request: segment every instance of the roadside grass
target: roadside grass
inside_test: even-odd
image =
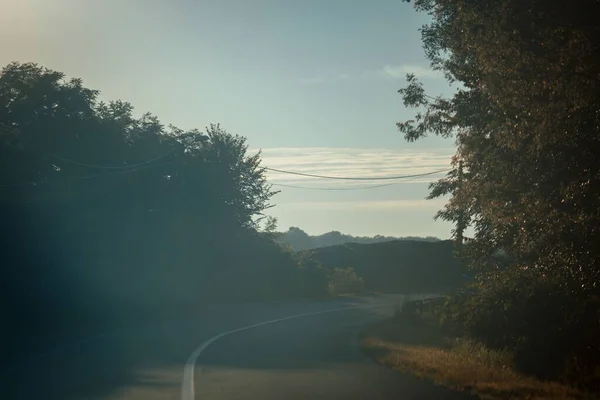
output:
[[[416,320],[403,317],[398,312],[394,318],[371,325],[362,333],[361,342],[363,351],[378,362],[403,372],[409,373],[423,379],[432,380],[437,384],[455,390],[474,394],[483,399],[525,399],[530,400],[587,399],[598,398],[559,382],[544,381],[522,374],[515,369],[511,352],[492,350],[480,343],[466,338],[452,338],[445,335],[439,327],[426,320]]]

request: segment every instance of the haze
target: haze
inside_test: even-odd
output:
[[[247,137],[252,149],[262,148],[264,165],[295,171],[347,176],[383,176],[411,174],[446,168],[454,151],[452,142],[435,137],[413,143],[406,143],[394,124],[412,115],[403,107],[397,90],[404,85],[404,75],[411,71],[422,79],[430,93],[448,93],[449,87],[440,76],[429,70],[422,49],[418,29],[427,18],[398,1],[363,2],[349,7],[345,0],[288,2],[260,0],[250,2],[238,0],[153,2],[151,8],[146,1],[3,0],[0,18],[0,63],[32,61],[83,79],[86,86],[102,90],[101,98],[130,100],[138,114],[149,110],[165,122],[187,129],[218,122],[227,130]],[[436,175],[388,187],[362,190],[320,191],[280,187],[270,214],[278,218],[281,231],[295,225],[314,235],[335,229],[353,235],[435,236],[449,238],[450,225],[431,219],[444,201],[425,202],[428,182],[440,176]],[[273,183],[312,187],[352,187],[347,182],[325,181],[270,174]]]

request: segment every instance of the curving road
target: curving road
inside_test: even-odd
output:
[[[158,399],[197,400],[208,399],[461,399],[465,397],[382,367],[362,355],[358,346],[358,334],[364,325],[392,314],[394,304],[402,300],[402,296],[380,296],[371,298],[354,298],[332,301],[307,301],[215,307],[200,311],[195,321],[172,321],[161,326],[144,327],[110,336],[105,336],[25,361],[12,370],[0,375],[0,397],[4,399],[60,399],[71,400],[90,399],[149,400]]]

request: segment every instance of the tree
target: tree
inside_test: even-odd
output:
[[[79,79],[64,80],[64,74],[31,64],[12,63],[4,68],[0,77],[0,120],[2,124],[2,168],[0,183],[13,189],[6,193],[13,202],[34,200],[43,203],[53,196],[65,203],[83,205],[82,201],[94,195],[112,193],[112,199],[122,204],[133,204],[142,210],[164,211],[168,203],[172,207],[194,207],[195,214],[230,220],[233,226],[253,228],[270,206],[269,200],[274,193],[266,181],[264,170],[260,166],[260,153],[248,155],[245,137],[229,134],[218,125],[210,125],[205,133],[195,130],[186,132],[171,126],[167,131],[157,118],[148,113],[139,118],[134,118],[131,104],[120,101],[105,103],[97,101],[98,91],[84,88]],[[176,199],[171,195],[175,190],[182,196]]]
[[[18,311],[10,322],[15,331],[54,326],[69,329],[86,320],[90,324],[108,325],[118,320],[127,321],[139,314],[157,317],[160,313],[169,314],[170,307],[185,309],[207,299],[296,296],[301,294],[294,282],[298,269],[293,256],[255,232],[274,194],[261,166],[260,152],[249,155],[245,137],[230,134],[218,125],[186,131],[161,123],[158,118],[148,113],[136,117],[132,104],[122,101],[100,102],[97,91],[84,87],[81,79],[66,79],[64,74],[30,63],[10,63],[0,73],[0,222],[4,228],[0,236],[0,244],[5,262],[1,270],[3,303]],[[228,285],[232,276],[243,276],[247,285],[237,288]],[[33,315],[31,320],[22,319],[22,315]]]
[[[267,215],[264,226],[263,231],[268,234],[272,234],[276,233],[277,227],[277,223],[278,221],[276,217],[268,216]]]
[[[313,248],[314,242],[310,236],[306,232],[301,229],[297,227],[290,227],[286,233],[285,232],[284,240],[288,243],[297,251]]]
[[[339,294],[355,294],[364,292],[365,286],[363,278],[358,275],[354,269],[350,268],[333,268],[329,274],[329,278],[328,289],[329,293],[336,295]]]
[[[262,229],[262,234],[266,237],[273,241],[286,250],[286,251],[293,252],[290,246],[280,241],[282,234],[281,232],[277,232],[277,228],[278,218],[271,216],[266,216],[263,228]]]
[[[436,217],[455,223],[454,235],[458,240],[466,227],[473,227],[474,237],[465,242],[463,255],[480,275],[480,289],[484,291],[490,282],[506,282],[506,291],[494,289],[498,296],[493,299],[504,305],[515,292],[513,274],[532,274],[574,300],[564,305],[559,326],[584,326],[592,323],[598,330],[598,315],[588,311],[592,304],[599,304],[600,288],[599,248],[594,244],[600,242],[600,169],[596,156],[600,151],[600,99],[597,95],[600,91],[600,30],[594,16],[600,9],[596,1],[582,0],[567,9],[561,1],[473,0],[415,0],[415,8],[430,15],[433,21],[421,29],[424,48],[433,69],[443,72],[448,81],[456,85],[456,93],[448,98],[428,96],[413,74],[407,77],[407,86],[400,90],[406,106],[421,109],[414,119],[398,123],[398,128],[409,142],[431,134],[456,138],[457,151],[453,161],[453,170],[444,178],[432,185],[429,198],[448,194],[452,197]],[[509,268],[492,256],[500,248],[515,262]],[[598,342],[586,340],[587,354],[600,354]],[[584,356],[580,349],[571,348],[571,355]]]
[[[256,228],[258,223],[266,217],[263,212],[274,206],[268,202],[272,196],[277,193],[267,181],[264,168],[260,166],[260,151],[252,156],[247,155],[248,146],[245,137],[229,134],[218,125],[211,124],[207,129],[208,143],[202,154],[205,162],[220,172],[222,174],[217,179],[226,179],[214,183],[213,189],[228,189],[217,194],[218,198],[226,199],[227,213],[234,216],[236,223],[243,227]],[[229,186],[222,185],[225,181]]]

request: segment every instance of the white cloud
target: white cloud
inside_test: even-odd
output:
[[[378,211],[398,211],[410,209],[413,210],[417,209],[438,210],[446,203],[446,199],[423,200],[419,198],[414,200],[385,200],[363,201],[329,201],[313,202],[309,201],[305,202],[287,203],[278,207],[289,209],[299,209],[303,210],[310,209],[348,211],[359,211],[363,210]]]
[[[323,232],[335,230],[357,234],[391,234],[396,235],[423,234],[447,237],[449,228],[443,223],[432,226],[432,216],[446,204],[447,198],[425,199],[428,194],[427,184],[443,177],[444,172],[416,179],[340,181],[299,176],[267,171],[267,178],[272,183],[308,188],[320,188],[329,190],[309,190],[276,186],[282,192],[274,198],[275,207],[270,212],[280,220],[280,228],[284,230],[291,226],[298,226],[310,232]],[[421,173],[450,168],[451,158],[454,152],[453,148],[422,149],[382,149],[307,147],[303,148],[267,148],[262,150],[262,165],[282,170],[322,175],[345,177],[386,177]],[[385,187],[361,190],[335,190],[372,187],[391,183],[395,185]]]
[[[405,64],[398,65],[388,64],[381,68],[377,69],[367,70],[362,73],[354,75],[346,73],[341,73],[336,75],[326,76],[317,76],[299,79],[298,83],[302,85],[311,85],[335,82],[354,79],[379,79],[383,78],[388,79],[404,79],[408,73],[413,73],[417,78],[432,79],[438,79],[443,78],[443,74],[430,68],[417,65]]]
[[[340,177],[377,178],[384,178],[397,176],[421,174],[450,168],[450,161],[454,152],[453,148],[447,148],[418,151],[383,149],[308,147],[304,148],[268,148],[262,150],[262,165],[277,169],[302,173]],[[403,180],[338,180],[320,179],[269,171],[267,177],[271,183],[289,184],[316,187],[344,187],[367,186],[390,183],[428,183],[436,180],[445,174],[440,173],[423,177]]]

